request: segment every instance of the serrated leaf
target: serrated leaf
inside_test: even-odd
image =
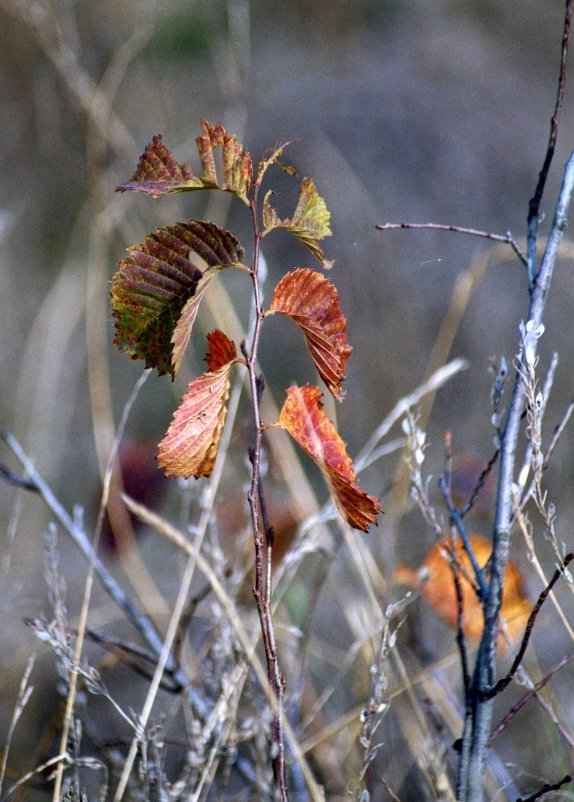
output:
[[[235,361],[235,347],[222,331],[213,331],[208,336],[209,351],[206,359],[209,365],[218,365],[217,369],[212,370],[191,381],[179,407],[174,414],[172,422],[158,449],[158,463],[167,476],[190,478],[191,475],[197,478],[210,475],[213,469],[226,416],[226,403],[229,390],[229,373]]]
[[[196,142],[205,178],[221,189],[231,192],[241,198],[244,202],[249,203],[248,196],[252,175],[252,164],[250,154],[242,148],[235,135],[228,134],[221,124],[214,126],[202,119],[201,124],[204,130],[203,134],[196,138]],[[214,148],[221,146],[224,176],[223,182],[218,180],[214,154]]]
[[[209,372],[214,372],[225,365],[236,360],[237,356],[237,351],[234,343],[220,330],[215,330],[207,334],[208,351],[205,357]]]
[[[298,325],[305,337],[306,343],[320,375],[335,398],[342,400],[344,393],[342,385],[346,372],[346,364],[352,350],[348,343],[346,328],[346,320],[341,310],[338,294],[333,284],[321,274],[308,268],[300,268],[285,275],[276,288],[270,306],[270,311],[286,315]]]
[[[213,184],[209,183],[203,178],[194,176],[189,163],[178,164],[169,149],[165,146],[161,135],[156,135],[146,147],[140,158],[135,172],[131,179],[117,187],[115,191],[138,191],[143,192],[153,197],[157,197],[174,192],[214,188]]]
[[[266,194],[263,204],[263,213],[264,235],[277,228],[287,230],[296,236],[321,264],[324,268],[329,269],[333,263],[325,260],[319,242],[323,237],[331,236],[330,224],[330,213],[323,198],[318,193],[312,177],[306,177],[301,181],[298,203],[292,218],[281,220],[270,203],[271,191]]]
[[[163,142],[161,135],[154,136],[151,143],[147,145],[131,180],[118,186],[116,191],[141,191],[153,197],[157,197],[174,192],[215,189],[231,192],[249,204],[248,194],[251,184],[252,170],[251,157],[238,142],[236,137],[227,133],[221,125],[213,126],[203,119],[201,122],[204,132],[196,141],[203,172],[201,176],[194,176],[189,163],[179,164]],[[213,149],[221,145],[224,176],[222,180],[218,179]]]
[[[287,390],[287,396],[280,414],[278,425],[288,432],[321,469],[330,487],[336,504],[343,518],[354,528],[367,531],[370,525],[377,523],[376,516],[382,510],[379,500],[363,491],[356,485],[356,477],[352,462],[346,451],[345,444],[322,409],[320,388],[307,385],[303,387],[293,386]]]
[[[157,369],[159,375],[170,374],[173,378],[180,367],[182,355],[190,336],[198,305],[209,281],[217,270],[238,265],[243,257],[243,249],[235,237],[225,229],[208,222],[190,220],[156,230],[141,243],[128,249],[128,256],[118,264],[118,270],[112,279],[111,299],[116,331],[114,345],[134,359],[143,359],[148,367]],[[207,267],[203,271],[194,263],[194,259]]]

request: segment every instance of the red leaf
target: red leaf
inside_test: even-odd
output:
[[[346,320],[341,310],[337,291],[333,284],[321,274],[308,268],[302,268],[286,274],[276,288],[271,302],[270,311],[283,314],[291,318],[301,329],[305,337],[306,343],[320,375],[335,398],[342,400],[344,393],[342,386],[346,371],[346,364],[352,350],[348,343],[346,331]]]
[[[287,397],[280,414],[278,425],[288,432],[321,469],[330,487],[336,504],[343,518],[354,528],[367,531],[370,525],[377,523],[376,516],[382,509],[379,500],[361,490],[356,484],[356,477],[352,462],[346,451],[345,445],[331,422],[322,410],[321,395],[319,388],[307,385],[303,387],[293,386],[287,390]]]
[[[235,361],[235,347],[221,331],[214,331],[208,336],[209,352],[207,358],[208,364],[219,365],[216,370],[210,371],[191,381],[179,407],[174,414],[172,422],[166,435],[160,443],[158,451],[158,463],[167,476],[184,477],[193,477],[209,476],[213,470],[226,414],[226,402],[228,395],[230,370]]]
[[[203,179],[194,176],[189,163],[178,164],[170,151],[163,143],[162,135],[156,135],[146,147],[140,158],[135,172],[130,181],[119,186],[116,191],[139,191],[144,192],[152,197],[156,197],[173,192],[207,188]]]
[[[237,354],[236,348],[233,342],[220,330],[215,330],[207,334],[208,352],[205,358],[208,366],[209,372],[213,372],[227,364],[236,360]]]

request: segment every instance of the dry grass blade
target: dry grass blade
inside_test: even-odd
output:
[[[129,509],[160,534],[168,539],[189,557],[199,568],[211,585],[218,600],[226,611],[244,650],[249,657],[251,665],[272,707],[275,703],[268,689],[266,670],[254,652],[257,642],[247,632],[240,618],[234,603],[209,564],[195,545],[189,542],[184,535],[164,520],[125,495],[124,500]],[[285,730],[290,747],[303,772],[313,802],[324,802],[324,796],[316,782],[307,761],[302,753],[295,734],[287,721],[284,721]],[[116,794],[116,802],[121,799],[121,795]]]
[[[8,757],[13,735],[18,722],[33,691],[33,686],[29,685],[30,677],[35,660],[35,655],[32,655],[29,659],[21,681],[14,711],[6,737],[5,745],[0,768],[0,798],[6,772]]]

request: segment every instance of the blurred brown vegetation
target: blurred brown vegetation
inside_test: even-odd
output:
[[[270,4],[257,0],[121,0],[0,1],[0,213],[1,427],[14,433],[67,508],[82,505],[88,530],[94,525],[100,475],[118,419],[142,367],[113,352],[107,282],[126,247],[156,225],[191,216],[209,216],[247,238],[248,222],[240,205],[202,194],[160,201],[114,196],[114,186],[129,177],[146,143],[158,132],[181,161],[192,157],[200,117],[222,122],[257,157],[277,141],[295,140],[286,158],[304,175],[313,176],[332,213],[333,237],[325,242],[354,348],[349,365],[346,403],[336,410],[339,428],[353,456],[396,401],[423,380],[458,279],[472,270],[477,287],[446,334],[454,339],[440,358],[465,357],[471,366],[438,393],[429,424],[428,472],[439,474],[442,462],[441,434],[447,426],[453,433],[455,452],[484,464],[492,455],[489,364],[500,353],[511,362],[517,346],[517,326],[527,306],[526,274],[510,248],[441,232],[376,232],[375,223],[403,221],[451,223],[523,238],[527,208],[544,155],[556,87],[563,8],[562,2],[370,0]],[[1,484],[0,645],[1,662],[0,731],[7,729],[25,662],[37,643],[22,620],[46,610],[41,539],[52,518],[39,499]],[[355,594],[358,578],[345,573],[347,545],[334,555],[326,593],[310,602],[317,555],[289,590],[293,621],[309,610],[330,649],[309,658],[317,696],[327,687],[368,619]],[[433,537],[406,498],[366,539],[385,580],[383,607],[397,596],[390,584],[395,560],[417,566]],[[553,287],[540,361],[544,368],[556,349],[561,357],[546,422],[554,425],[572,395],[572,272],[562,265]],[[43,676],[15,737],[11,781],[51,753],[58,680],[48,651],[40,651]],[[289,326],[272,321],[262,344],[262,364],[270,390],[280,399],[283,385],[312,378],[311,362]],[[185,383],[150,376],[127,423],[129,437],[147,443],[163,435]],[[401,634],[411,651],[407,666],[416,678],[424,665],[455,649],[452,633],[416,600]],[[403,801],[421,798],[403,731],[398,727],[402,696],[384,723],[384,774]],[[559,514],[559,537],[571,541],[574,439],[564,436],[547,476]],[[555,769],[546,752],[533,753],[532,740],[525,727],[501,738],[503,758],[516,762],[520,789]],[[77,616],[85,575],[84,560],[62,534],[59,541],[71,622]],[[169,600],[178,560],[157,538],[142,539],[142,559],[153,566],[154,579]],[[270,273],[267,295],[285,269],[309,263],[303,249],[281,236],[264,243]],[[556,157],[543,208],[550,215],[572,139],[574,104],[569,98],[564,109]],[[330,721],[355,707],[368,691],[368,667],[344,677],[329,711]],[[543,673],[570,647],[550,611],[535,642]],[[225,486],[222,530],[230,528],[229,504],[243,504],[245,426],[233,450],[231,481]],[[396,454],[367,470],[361,484],[386,501],[396,466]],[[133,637],[99,588],[94,601],[94,619],[100,626]],[[186,502],[175,483],[156,505],[177,521]],[[289,210],[296,192],[286,177],[275,176],[280,212]],[[198,337],[187,366],[187,377],[202,369],[203,348]],[[226,283],[241,315],[249,308],[241,283]],[[442,704],[425,684],[421,694],[432,721]],[[345,795],[347,753],[329,799]],[[436,668],[457,683],[458,665],[454,657]],[[130,684],[124,706],[139,705],[140,680]],[[473,525],[485,535],[490,530],[488,511],[480,510]],[[334,757],[320,744],[314,757],[322,770]],[[213,313],[203,310],[202,331],[213,328]],[[108,723],[99,707],[93,717],[105,732]],[[566,706],[567,726],[574,726],[574,712]],[[291,530],[292,509],[280,513]],[[111,563],[121,580],[126,566]],[[7,452],[0,459],[17,468]],[[525,562],[518,543],[516,560]],[[341,623],[342,605],[350,616]]]

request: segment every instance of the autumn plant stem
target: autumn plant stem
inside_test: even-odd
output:
[[[260,622],[266,660],[269,688],[273,693],[275,700],[270,738],[270,750],[275,786],[278,791],[281,802],[287,802],[288,798],[285,763],[284,702],[285,681],[279,666],[271,608],[272,584],[271,562],[273,531],[267,519],[261,471],[261,457],[263,426],[260,413],[260,401],[264,386],[262,377],[258,375],[256,364],[262,323],[264,318],[258,274],[261,236],[258,228],[257,213],[258,186],[256,186],[250,207],[252,215],[254,235],[254,252],[251,273],[255,311],[255,321],[250,349],[243,347],[249,377],[254,421],[254,444],[250,454],[252,477],[248,495],[255,549],[255,574],[253,590]]]
[[[501,440],[500,469],[493,538],[492,569],[488,593],[484,607],[485,625],[471,682],[470,702],[467,706],[459,778],[459,798],[469,802],[482,802],[488,743],[492,718],[493,698],[489,695],[494,682],[503,580],[508,559],[513,511],[512,499],[517,445],[520,429],[525,393],[520,369],[517,369],[506,423]],[[541,326],[560,244],[567,224],[567,217],[574,188],[574,152],[567,162],[550,233],[542,260],[531,290],[531,298],[526,328],[535,333]],[[521,344],[518,359],[518,368],[528,359],[536,359],[537,338],[533,337],[527,345],[533,351],[527,356],[525,340]]]
[[[329,209],[309,175],[300,181],[298,201],[292,217],[280,218],[272,205],[273,190],[268,190],[259,204],[260,187],[267,170],[274,165],[296,179],[296,169],[279,161],[287,145],[279,145],[254,166],[249,152],[222,125],[201,121],[202,134],[195,139],[202,171],[196,175],[188,161],[180,165],[158,135],[147,145],[130,180],[116,188],[122,192],[134,191],[157,197],[176,192],[209,190],[233,193],[250,211],[253,235],[253,259],[251,267],[243,263],[244,248],[233,233],[209,221],[192,219],[156,229],[137,245],[130,246],[112,280],[111,303],[115,320],[115,345],[134,359],[140,359],[160,374],[175,377],[180,369],[201,300],[216,273],[236,269],[251,277],[255,317],[248,338],[240,345],[241,359],[232,340],[220,328],[207,333],[207,370],[191,380],[158,451],[158,464],[167,476],[200,479],[212,475],[225,423],[231,371],[238,365],[249,372],[254,438],[248,452],[252,468],[248,496],[255,550],[255,575],[253,591],[259,616],[267,667],[267,682],[273,720],[268,744],[277,799],[288,802],[285,754],[284,679],[279,666],[271,609],[273,529],[268,518],[262,480],[262,436],[267,427],[284,429],[320,468],[344,520],[352,527],[366,533],[381,511],[380,501],[357,486],[355,469],[341,438],[323,410],[321,388],[311,385],[289,387],[277,421],[263,424],[259,407],[265,383],[258,369],[258,353],[263,321],[268,314],[279,314],[290,318],[302,333],[318,373],[333,397],[342,402],[347,360],[351,352],[336,286],[321,273],[308,267],[287,271],[275,288],[269,307],[264,310],[260,276],[260,240],[278,228],[296,237],[323,269],[332,267],[318,242],[331,234]],[[223,175],[216,165],[215,153],[220,147]]]

